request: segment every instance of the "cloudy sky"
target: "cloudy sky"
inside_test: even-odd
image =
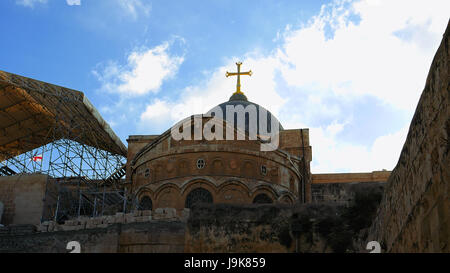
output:
[[[184,1],[124,0],[0,0],[2,35],[0,46],[0,69],[25,76],[83,91],[125,143],[128,135],[161,133],[178,121],[191,114],[204,113],[216,105],[227,100],[235,89],[236,80],[224,77],[226,71],[234,71],[238,60],[243,62],[242,70],[253,70],[253,76],[242,78],[242,89],[250,100],[263,106],[277,116],[284,128],[309,128],[313,154],[312,173],[335,172],[353,172],[391,169],[395,166],[432,60],[449,20],[450,1],[375,0],[357,1],[311,1],[249,0],[245,1],[205,0]]]

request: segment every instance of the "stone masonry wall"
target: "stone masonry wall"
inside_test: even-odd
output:
[[[34,174],[32,175],[19,175],[3,177],[0,177],[0,200],[4,205],[4,212],[1,224],[5,225],[16,224],[39,224],[43,210],[43,199],[45,195],[47,176],[40,174]]]
[[[52,221],[44,222],[36,226],[32,225],[12,225],[5,227],[0,227],[0,253],[22,252],[43,253],[65,253],[70,252],[66,248],[68,242],[75,241],[80,243],[82,253],[170,253],[184,252],[186,220],[189,214],[188,210],[182,211],[179,217],[174,209],[158,209],[154,211],[137,211],[125,214],[119,213],[113,216],[108,216],[92,218],[82,218],[66,221],[62,226]]]
[[[317,204],[304,204],[292,206],[279,204],[242,205],[224,204],[207,204],[197,205],[192,208],[187,224],[185,244],[185,253],[287,253],[291,252],[312,253],[337,252],[353,252],[358,251],[353,246],[353,239],[359,234],[360,230],[367,228],[370,224],[374,216],[380,200],[382,192],[378,186],[367,186],[364,191],[358,191],[354,200],[349,206],[342,206],[334,202]],[[360,252],[367,252],[365,249]]]
[[[355,194],[358,190],[362,190],[367,187],[378,187],[381,189],[383,189],[386,183],[384,182],[353,182],[349,183],[327,183],[313,184],[311,185],[312,201],[313,203],[330,202],[335,202],[344,205],[348,205],[355,199]]]
[[[52,222],[45,222],[37,226],[31,225],[12,225],[0,228],[0,253],[13,252],[66,253],[70,251],[66,249],[68,241],[79,241],[82,253],[178,253],[233,252],[262,253],[275,252],[279,253],[294,252],[354,252],[353,239],[362,228],[367,228],[370,223],[381,198],[381,192],[376,186],[359,192],[351,206],[340,206],[336,203],[306,204],[292,206],[280,204],[257,204],[243,205],[221,204],[208,204],[196,205],[191,210],[185,209],[177,214],[174,208],[158,209],[151,211],[138,211],[126,214],[119,213],[114,216],[91,218],[83,218],[67,221],[62,225]]]
[[[379,241],[386,252],[450,252],[450,206],[449,195],[450,173],[450,81],[450,27],[448,26],[440,46],[433,60],[426,82],[425,88],[422,94],[410,126],[408,135],[398,162],[387,183],[378,214],[369,231],[369,239]]]

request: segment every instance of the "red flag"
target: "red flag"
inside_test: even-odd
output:
[[[42,161],[43,157],[42,155],[39,155],[32,157],[32,161],[36,162],[41,161]]]

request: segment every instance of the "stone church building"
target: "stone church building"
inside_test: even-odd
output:
[[[188,117],[159,135],[130,135],[125,146],[82,92],[42,82],[0,70],[0,107],[5,110],[0,113],[0,120],[6,134],[0,136],[0,201],[5,206],[1,224],[38,224],[45,220],[63,221],[78,216],[97,216],[137,210],[142,211],[153,211],[164,208],[176,209],[178,216],[186,208],[191,208],[196,202],[220,204],[253,204],[258,203],[289,204],[327,201],[347,203],[354,197],[354,185],[372,183],[383,185],[389,177],[390,171],[378,171],[367,173],[312,174],[310,164],[313,158],[308,128],[284,129],[281,123],[264,107],[250,101],[240,89],[240,76],[252,73],[239,71],[241,63],[237,63],[238,72],[225,74],[229,76],[238,76],[236,90],[227,101],[216,106],[206,113]],[[81,156],[103,155],[106,151],[127,161],[116,163],[117,171],[107,178],[93,179],[86,183],[87,174],[113,166],[108,157],[95,157],[82,168]],[[16,172],[8,167],[9,163],[19,163],[25,161],[27,166],[40,167],[32,171]],[[58,157],[54,156],[56,152],[47,152],[47,157],[38,150],[49,143],[62,154]],[[24,124],[15,120],[14,115],[26,121],[30,134],[23,130]],[[173,136],[178,129],[189,136],[178,139]],[[40,163],[53,155],[59,162]],[[63,138],[76,141],[82,145],[77,149],[74,142],[59,141]],[[203,133],[208,131],[215,135],[212,139]],[[64,102],[59,98],[70,96],[70,101]],[[10,154],[21,155],[22,159],[14,159]],[[120,196],[124,201],[117,199],[116,191],[121,191]],[[69,171],[77,164],[81,165],[73,172]],[[111,210],[106,210],[109,202],[113,203]],[[66,157],[67,153],[72,153],[75,157]],[[96,146],[97,152],[88,151]],[[98,166],[91,171],[88,166]],[[89,189],[90,185],[95,185],[95,190]],[[263,149],[264,144],[272,149]],[[60,218],[63,213],[69,217]],[[65,194],[65,200],[59,200]]]
[[[127,179],[131,184],[131,190],[137,198],[139,208],[144,209],[150,209],[171,207],[179,209],[191,207],[195,202],[200,201],[210,203],[237,203],[241,204],[262,203],[283,203],[292,204],[300,199],[305,202],[311,201],[311,182],[310,164],[312,156],[308,129],[293,129],[285,130],[280,125],[279,130],[279,143],[278,148],[272,151],[260,151],[261,139],[249,140],[249,131],[245,130],[245,140],[210,140],[201,139],[197,140],[183,140],[176,141],[172,138],[170,129],[161,135],[139,136],[130,136],[128,140],[127,171]],[[252,105],[259,110],[260,106],[248,100],[243,93],[234,93],[228,101],[218,105],[225,113],[228,105],[235,107],[241,104],[244,108]],[[207,117],[203,117],[203,125],[207,123]],[[246,115],[246,122],[248,125],[250,115]],[[258,114],[257,124],[260,123]],[[226,120],[223,127],[227,127]]]

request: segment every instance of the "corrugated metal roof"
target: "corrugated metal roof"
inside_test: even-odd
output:
[[[126,147],[82,92],[2,71],[0,71],[0,161],[10,158],[39,147],[58,139],[65,138],[69,139],[116,154],[126,156],[127,151]]]

